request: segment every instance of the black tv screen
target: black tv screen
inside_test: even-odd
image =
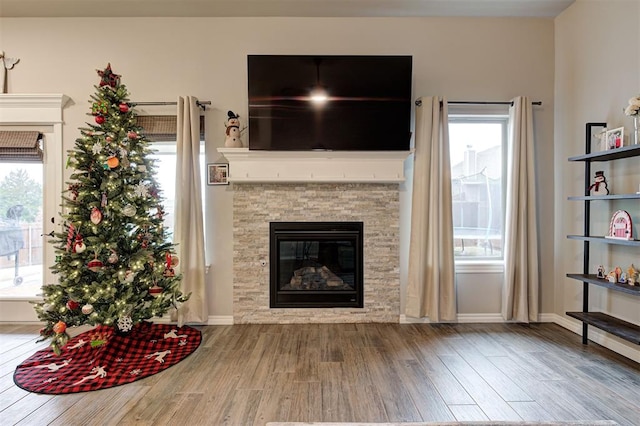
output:
[[[306,55],[248,55],[249,132],[249,150],[410,150],[410,135],[412,64],[412,56],[328,56]]]

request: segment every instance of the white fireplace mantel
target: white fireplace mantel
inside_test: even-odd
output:
[[[239,183],[260,182],[316,182],[399,183],[405,181],[404,170],[404,162],[411,153],[410,151],[258,151],[245,148],[217,148],[218,152],[225,156],[229,163],[229,182]]]

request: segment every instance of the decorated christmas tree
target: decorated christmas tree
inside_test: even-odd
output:
[[[133,105],[129,103],[127,88],[120,81],[120,76],[112,72],[110,63],[105,70],[97,70],[101,80],[90,100],[93,123],[87,123],[87,128],[80,128],[81,137],[76,140],[74,149],[68,152],[67,167],[74,169],[63,195],[62,216],[65,228],[50,241],[55,245],[56,259],[52,269],[59,279],[57,283],[43,286],[44,301],[35,305],[37,314],[46,324],[41,333],[43,340],[50,339],[52,347],[57,354],[68,340],[67,327],[86,325],[104,325],[114,327],[119,332],[129,332],[134,324],[156,316],[161,316],[188,299],[179,291],[180,277],[173,271],[178,262],[174,248],[163,225],[164,212],[159,188],[156,182],[151,149],[142,129],[136,125],[136,116]]]

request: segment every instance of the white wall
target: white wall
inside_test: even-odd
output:
[[[556,19],[555,84],[556,101],[555,110],[555,218],[556,228],[555,245],[556,261],[554,279],[556,285],[555,312],[563,316],[565,311],[580,311],[582,307],[582,283],[564,277],[567,272],[582,273],[582,243],[565,239],[567,234],[582,234],[583,203],[567,200],[567,196],[584,194],[583,163],[569,163],[566,158],[585,152],[585,122],[607,122],[610,129],[625,126],[625,133],[632,131],[632,120],[622,112],[629,98],[640,93],[640,2],[633,0],[578,0]],[[590,310],[605,312],[640,325],[640,298],[590,286]],[[640,183],[640,161],[637,157],[609,163],[592,164],[592,171],[605,170],[611,193],[632,193],[637,191]],[[595,273],[598,263],[610,269],[620,264],[626,270],[630,263],[640,264],[640,249],[592,243],[591,248],[591,273]],[[630,212],[636,225],[636,239],[640,220],[640,210],[638,199],[616,202],[592,202],[592,235],[605,234],[612,213],[619,208]],[[592,328],[591,335],[600,337],[598,341],[615,349],[635,354],[634,358],[640,362],[640,352],[635,345],[609,335],[605,335]],[[579,323],[564,316],[564,321],[575,329],[579,329]]]
[[[0,38],[6,55],[22,59],[10,75],[9,90],[13,93],[65,93],[74,103],[65,110],[65,146],[70,149],[81,125],[88,120],[89,97],[98,81],[95,69],[103,69],[109,61],[132,93],[132,101],[172,101],[179,95],[194,95],[203,100],[212,100],[212,108],[206,112],[208,163],[220,159],[214,149],[224,144],[224,121],[227,109],[247,117],[246,54],[411,54],[414,59],[414,96],[445,95],[452,100],[508,100],[520,94],[544,102],[534,113],[540,169],[540,220],[546,232],[541,236],[542,270],[553,271],[553,175],[546,166],[553,163],[553,126],[554,24],[552,19],[490,18],[223,18],[29,19],[0,19]],[[211,273],[208,277],[211,313],[216,316],[230,316],[232,312],[232,220],[231,213],[232,187],[206,187],[209,207],[207,245],[210,252]],[[500,293],[494,274],[487,274],[476,278],[479,297],[472,303],[463,302],[464,313],[498,312]],[[409,234],[408,225],[409,184],[401,186],[402,251],[401,286],[405,286]],[[553,312],[554,283],[549,279],[542,282],[541,312]]]

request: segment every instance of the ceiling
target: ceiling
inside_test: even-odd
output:
[[[0,0],[0,17],[277,17],[407,17],[440,16],[497,17],[555,17],[576,0],[106,0]]]

